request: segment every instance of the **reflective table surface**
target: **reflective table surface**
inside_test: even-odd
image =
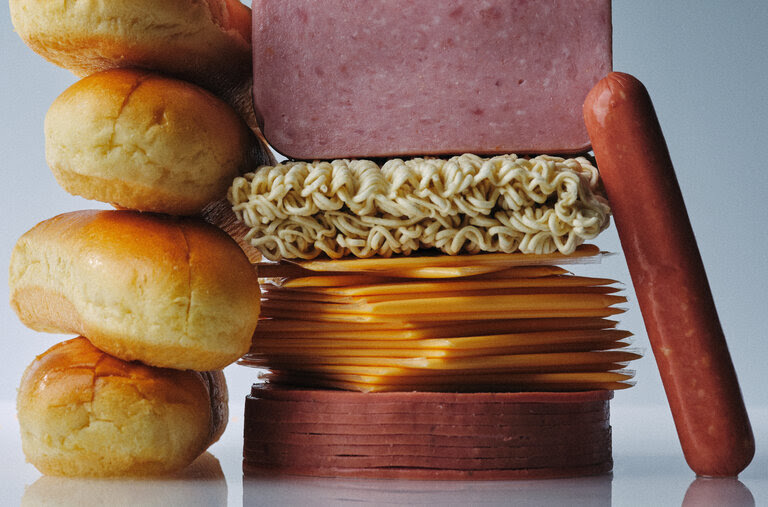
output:
[[[665,407],[623,407],[612,410],[614,469],[611,475],[569,479],[514,481],[425,481],[317,478],[282,476],[243,476],[241,465],[242,445],[242,405],[232,404],[230,424],[222,439],[192,465],[177,475],[155,479],[71,479],[43,476],[23,459],[13,401],[0,402],[0,443],[4,459],[0,460],[1,505],[114,506],[131,505],[184,506],[371,505],[461,505],[678,506],[739,506],[768,505],[768,409],[750,410],[758,451],[755,459],[738,479],[697,479],[684,462],[674,431],[670,431]]]

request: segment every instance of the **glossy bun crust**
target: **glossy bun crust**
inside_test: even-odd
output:
[[[160,71],[198,84],[225,98],[243,113],[253,115],[250,102],[251,60],[251,10],[237,0],[118,0],[102,1],[84,0],[73,2],[42,0],[10,0],[10,13],[15,30],[28,46],[47,60],[82,77],[102,70],[120,67],[137,67]]]
[[[92,346],[85,338],[79,337],[56,345],[35,359],[25,371],[18,391],[17,406],[23,450],[28,460],[43,473],[50,475],[81,476],[149,475],[167,473],[186,467],[220,437],[227,422],[227,390],[222,372],[198,372],[156,368],[114,358]]]
[[[233,362],[248,351],[259,316],[260,293],[256,271],[236,243],[222,231],[200,219],[171,217],[127,211],[81,211],[63,214],[40,223],[20,238],[12,254],[9,280],[12,307],[25,325],[38,331],[79,334],[88,338],[96,347],[124,360],[138,360],[153,366],[203,371],[220,369]]]

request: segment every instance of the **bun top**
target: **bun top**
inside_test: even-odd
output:
[[[73,259],[76,254],[88,257],[87,262],[104,274],[111,273],[116,277],[124,270],[141,269],[149,282],[160,282],[161,278],[191,276],[198,288],[225,287],[234,293],[240,290],[249,293],[259,293],[256,273],[238,245],[221,230],[198,218],[176,217],[125,210],[82,210],[62,214],[40,223],[25,234],[18,242],[61,252],[63,257]],[[182,267],[191,269],[190,275],[178,273]],[[171,301],[176,294],[166,293],[165,297]]]
[[[10,0],[10,9],[13,25],[20,37],[34,50],[49,61],[68,69],[82,77],[107,68],[134,66],[168,72],[199,83],[203,81],[209,83],[228,80],[235,76],[241,78],[250,72],[251,10],[237,0],[166,0],[159,2],[152,0],[93,2],[52,2],[48,0]]]
[[[251,128],[257,130],[251,98],[251,9],[237,0],[121,0],[68,2],[44,0],[10,0],[10,13],[15,30],[29,47],[47,60],[80,76],[112,68],[135,67],[159,71],[201,85],[225,99],[244,117]]]
[[[85,338],[79,337],[55,345],[32,362],[23,375],[17,397],[17,408],[24,452],[30,462],[45,474],[72,476],[142,475],[164,473],[180,469],[192,461],[222,434],[228,418],[226,384],[222,372],[201,372],[150,367],[137,362],[127,362],[111,356],[95,347]]]
[[[236,243],[222,231],[198,218],[178,218],[131,211],[92,211],[66,213],[40,223],[20,238],[12,254],[9,281],[12,305],[22,321],[31,328],[42,331],[82,334],[101,349],[124,360],[140,360],[150,365],[202,371],[220,369],[238,359],[248,350],[259,317],[260,293],[256,271]]]
[[[53,102],[45,118],[46,158],[58,182],[70,193],[132,209],[182,215],[195,215],[208,203],[224,196],[233,178],[240,172],[267,158],[260,154],[267,150],[230,106],[210,92],[188,82],[137,69],[113,69],[91,75],[72,85]]]
[[[86,338],[78,337],[55,345],[39,356],[28,366],[21,380],[18,397],[20,403],[32,400],[45,403],[50,406],[59,406],[91,402],[94,393],[106,379],[128,383],[140,388],[145,397],[161,402],[197,406],[205,413],[211,390],[198,372],[151,367],[138,362],[127,362],[116,358],[96,348]]]

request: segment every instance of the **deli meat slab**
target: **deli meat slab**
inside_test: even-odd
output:
[[[477,2],[415,2],[408,0],[372,2],[277,0],[254,0],[253,9],[254,102],[264,135],[276,150],[294,159],[319,159],[472,153],[578,153],[587,151],[590,142],[581,116],[581,105],[592,86],[611,69],[611,13],[609,0],[541,0],[535,3],[496,0]]]
[[[296,475],[450,479],[507,479],[525,477],[556,477],[602,473],[611,469],[611,431],[607,410],[612,391],[557,393],[425,393],[421,392],[361,393],[334,390],[281,388],[255,385],[246,400],[244,438],[244,469],[247,475],[274,472]],[[332,419],[312,416],[312,406],[321,407],[326,414],[336,411]],[[424,413],[429,415],[429,424],[424,423]],[[455,407],[469,408],[470,412]]]

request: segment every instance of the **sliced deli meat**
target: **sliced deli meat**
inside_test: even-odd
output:
[[[253,4],[254,100],[266,138],[275,149],[292,158],[305,159],[460,153],[466,151],[481,153],[577,153],[587,151],[589,141],[579,109],[590,88],[612,68],[610,0],[542,0],[535,2],[491,0],[480,4],[467,0],[439,2],[414,2],[407,0],[380,2],[257,0]]]
[[[384,477],[449,479],[460,478],[508,479],[522,477],[550,477],[583,475],[606,472],[611,469],[611,434],[608,411],[610,391],[598,391],[571,393],[474,393],[470,394],[409,392],[368,394],[318,389],[290,389],[266,386],[254,386],[245,406],[244,469],[247,475],[269,472],[316,476]],[[319,405],[325,410],[340,408],[332,417],[314,417],[310,411],[298,419],[297,405]],[[545,413],[553,410],[563,412],[556,415]]]

